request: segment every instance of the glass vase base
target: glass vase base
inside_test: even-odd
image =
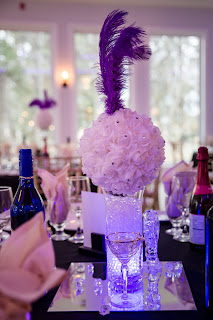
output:
[[[181,242],[189,242],[190,238],[189,234],[185,234],[183,233],[181,234],[177,237],[173,237],[174,240]]]
[[[58,234],[56,233],[50,236],[51,240],[60,241],[68,240],[70,236],[71,235],[69,235],[65,233]]]
[[[175,234],[175,230],[172,228],[168,229],[165,231],[166,234],[174,236],[173,235]]]
[[[175,228],[170,228],[172,229],[168,229],[164,232],[167,234],[172,236],[176,238],[179,237],[182,231],[181,229],[179,230]]]
[[[112,306],[117,307],[115,308],[120,308],[124,309],[129,308],[133,308],[139,304],[140,302],[140,301],[139,297],[138,297],[133,294],[127,294],[127,296],[124,300],[123,294],[114,294],[111,298],[111,302]]]
[[[73,235],[75,236],[69,237],[68,241],[73,242],[71,243],[82,244],[84,243],[84,237],[83,233],[77,234],[77,233]]]

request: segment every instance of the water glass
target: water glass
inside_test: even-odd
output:
[[[64,231],[69,210],[69,201],[65,202],[65,200],[61,201],[48,200],[47,206],[48,210],[47,209],[50,220],[51,227],[52,225],[55,230],[55,233],[51,235],[50,236],[51,239],[57,241],[62,241],[67,240],[70,236],[66,233]]]
[[[0,242],[2,242],[8,238],[9,236],[9,234],[5,232],[4,234],[3,231],[3,230],[5,226],[9,223],[10,219],[10,209],[12,204],[13,198],[12,190],[11,187],[5,186],[0,186]]]
[[[173,194],[172,192],[174,203],[177,207],[182,213],[182,228],[180,233],[175,236],[174,235],[174,239],[179,241],[181,242],[185,242],[189,241],[189,232],[187,224],[187,216],[189,208],[191,195],[195,185],[197,173],[193,171],[188,171],[184,172],[180,172],[176,174],[173,178]]]
[[[71,210],[76,213],[75,214],[77,219],[77,229],[73,237],[70,237],[68,240],[74,243],[82,243],[83,245],[84,240],[84,236],[83,231],[81,228],[80,221],[82,210],[82,197],[81,192],[84,191],[91,191],[90,186],[89,178],[86,176],[72,176],[68,178],[69,188],[69,198],[71,206]]]

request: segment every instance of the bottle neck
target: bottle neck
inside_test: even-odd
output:
[[[19,175],[22,180],[22,178],[24,179],[28,179],[26,178],[30,179],[33,178],[33,162],[32,158],[22,158],[24,159],[20,160],[19,165]]]
[[[198,167],[197,176],[197,180],[195,188],[195,194],[208,194],[212,193],[212,190],[209,178],[208,169],[208,160],[198,160]]]
[[[21,176],[19,178],[19,185],[21,186],[25,184],[32,185],[34,185],[34,180],[33,176],[29,177],[25,177]]]

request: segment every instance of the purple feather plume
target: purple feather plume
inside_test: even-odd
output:
[[[124,11],[115,10],[109,14],[104,23],[100,35],[99,47],[100,69],[100,73],[97,80],[96,86],[99,93],[104,95],[105,108],[107,114],[112,114],[117,110],[124,108],[123,101],[121,97],[123,91],[126,87],[126,82],[130,73],[128,68],[125,67],[134,63],[134,60],[148,60],[151,55],[151,51],[141,38],[147,33],[140,28],[133,25],[126,27],[123,26],[125,22],[125,17],[128,13]]]
[[[51,108],[56,105],[56,101],[48,97],[47,91],[45,89],[44,92],[44,100],[39,99],[35,99],[30,102],[29,106],[37,106],[42,109],[47,109]]]

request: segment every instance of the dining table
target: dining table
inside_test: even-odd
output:
[[[167,320],[175,319],[182,320],[197,319],[201,320],[209,319],[213,319],[213,312],[205,307],[205,253],[200,251],[192,251],[188,242],[180,242],[174,239],[164,231],[170,227],[170,221],[160,221],[160,230],[158,246],[158,256],[160,261],[181,261],[190,287],[196,309],[197,310],[168,310],[146,311],[112,311],[108,314],[104,316],[97,311],[80,311],[70,310],[65,312],[63,311],[49,312],[51,304],[57,292],[58,287],[51,290],[32,305],[31,320],[66,320],[70,319],[75,320],[91,320],[102,319],[103,317],[107,319],[123,319],[128,320],[132,319],[159,320]],[[86,254],[79,248],[83,245],[73,243],[66,240],[64,241],[52,241],[55,254],[56,267],[62,268],[68,270],[71,263],[84,262],[100,262],[104,263],[106,260],[105,256],[96,257],[92,255]],[[72,234],[72,230],[66,231]]]

